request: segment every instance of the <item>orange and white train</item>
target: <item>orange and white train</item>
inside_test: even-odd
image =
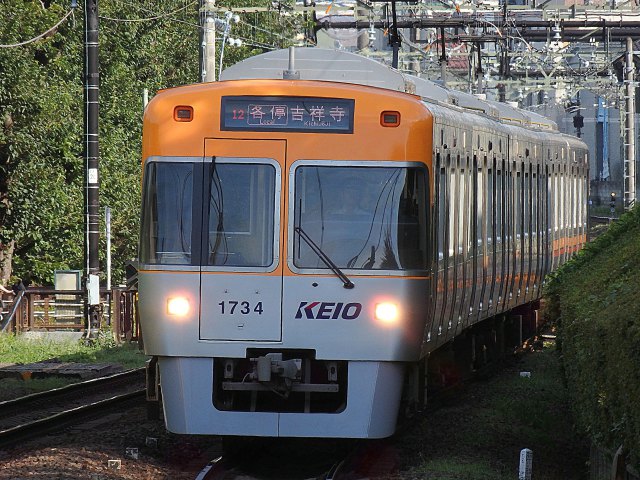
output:
[[[311,48],[297,48],[258,55],[225,70],[220,81],[165,90],[156,95],[145,110],[143,137],[143,200],[139,258],[139,306],[146,353],[157,357],[167,429],[175,433],[281,437],[328,437],[381,438],[393,434],[406,379],[423,366],[430,354],[476,323],[538,299],[545,277],[585,244],[588,165],[586,145],[577,138],[559,133],[556,124],[538,115],[450,90],[351,53]]]

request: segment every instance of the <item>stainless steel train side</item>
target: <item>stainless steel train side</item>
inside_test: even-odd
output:
[[[350,53],[303,48],[258,55],[224,71],[221,82],[163,91],[150,103],[145,116],[143,160],[145,164],[139,282],[141,319],[147,354],[158,356],[166,426],[175,433],[267,436],[381,438],[393,434],[407,372],[421,365],[428,355],[476,323],[539,298],[544,278],[586,241],[587,153],[583,142],[558,132],[555,123],[515,108],[449,90]],[[301,80],[283,79],[283,71],[297,71]],[[270,108],[269,122],[262,116]]]

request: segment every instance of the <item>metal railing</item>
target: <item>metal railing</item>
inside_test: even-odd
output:
[[[589,480],[640,480],[638,472],[630,465],[626,464],[626,459],[621,448],[615,453],[598,446],[592,445],[590,449],[590,471]]]
[[[6,330],[17,333],[29,331],[58,331],[81,332],[86,330],[84,314],[85,302],[85,292],[81,290],[56,290],[52,288],[36,287],[27,289],[22,300],[17,307],[16,312]],[[101,327],[110,329],[117,341],[141,341],[140,328],[137,306],[137,291],[121,287],[116,287],[109,291],[101,289],[100,295],[102,310]],[[7,313],[11,308],[14,298],[7,295],[1,297],[3,307],[2,312]]]

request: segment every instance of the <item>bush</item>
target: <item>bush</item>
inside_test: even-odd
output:
[[[640,394],[640,305],[637,289],[640,285],[640,207],[636,206],[632,211],[626,214],[595,241],[587,245],[585,249],[553,275],[546,289],[547,302],[546,317],[557,322],[564,371],[578,426],[593,439],[595,443],[615,451],[622,444],[627,449],[631,461],[636,467],[640,465],[640,409],[638,405]]]

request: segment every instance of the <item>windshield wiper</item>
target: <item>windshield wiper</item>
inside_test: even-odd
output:
[[[300,226],[294,228],[294,232],[296,232],[314,252],[332,271],[343,283],[344,288],[350,289],[354,288],[354,284],[341,270],[320,248]]]

